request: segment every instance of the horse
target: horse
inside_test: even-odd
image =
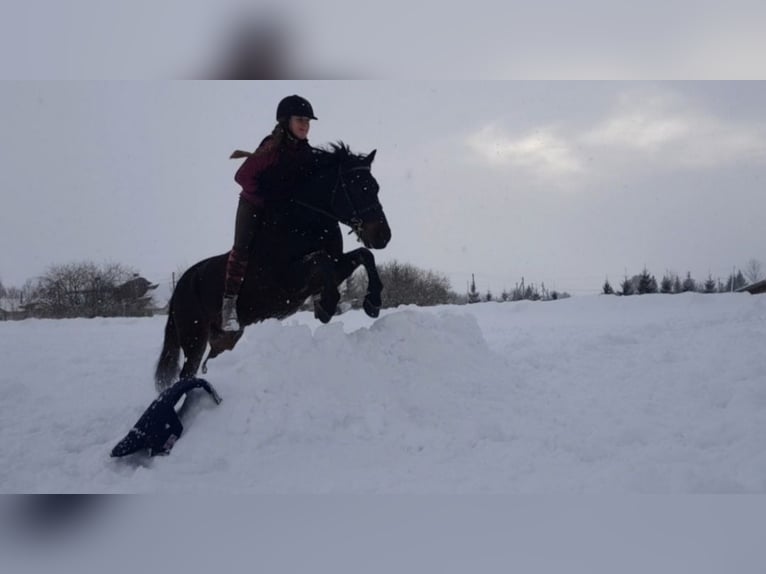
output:
[[[383,288],[371,249],[384,249],[391,239],[391,230],[378,196],[379,186],[371,170],[377,149],[366,155],[352,153],[346,144],[340,142],[314,150],[309,174],[288,199],[267,204],[256,217],[256,229],[249,253],[249,262],[237,303],[240,331],[224,332],[221,327],[221,306],[228,253],[208,258],[193,265],[179,278],[170,300],[163,345],[155,372],[155,385],[158,392],[168,389],[179,375],[179,357],[183,349],[184,362],[180,372],[180,380],[195,378],[208,345],[211,350],[201,367],[207,373],[207,362],[227,350],[233,350],[244,331],[244,327],[270,318],[283,319],[298,311],[309,297],[313,297],[314,316],[326,324],[336,312],[340,297],[338,286],[360,266],[364,266],[369,281],[363,305],[365,313],[372,318],[379,316]],[[344,253],[341,223],[349,227],[364,246]]]

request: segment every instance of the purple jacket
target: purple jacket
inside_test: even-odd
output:
[[[287,140],[283,146],[277,145],[272,136],[268,136],[261,143],[255,153],[248,157],[235,174],[235,180],[242,188],[240,196],[258,209],[271,201],[289,198],[295,188],[307,175],[313,150],[307,141]]]

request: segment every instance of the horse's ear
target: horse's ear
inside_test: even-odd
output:
[[[375,148],[370,154],[366,156],[365,160],[368,165],[372,164],[375,158],[377,151]]]

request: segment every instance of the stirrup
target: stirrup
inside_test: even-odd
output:
[[[222,307],[222,316],[221,327],[224,332],[235,332],[240,330],[241,328],[237,315],[237,296],[232,297],[224,297]]]

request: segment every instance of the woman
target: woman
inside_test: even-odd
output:
[[[277,124],[271,134],[264,139],[253,154],[236,150],[231,157],[235,158],[248,157],[235,175],[235,179],[242,187],[236,216],[234,245],[230,252],[227,264],[222,311],[222,327],[224,331],[237,331],[241,328],[237,316],[237,299],[247,268],[250,245],[255,232],[255,219],[260,210],[269,202],[287,198],[305,175],[312,156],[312,149],[308,142],[311,120],[316,120],[311,103],[296,94],[280,100],[276,114]]]

